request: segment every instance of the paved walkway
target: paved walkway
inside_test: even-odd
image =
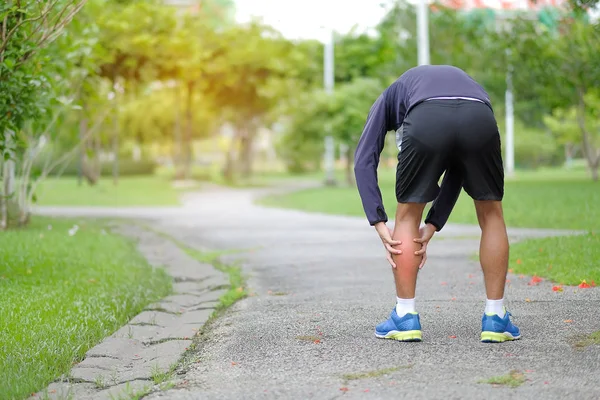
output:
[[[197,348],[199,361],[185,372],[174,389],[149,395],[149,399],[208,399],[299,398],[330,399],[343,396],[352,398],[473,399],[490,398],[599,399],[600,391],[597,381],[600,368],[600,345],[577,350],[572,346],[578,335],[600,329],[598,314],[600,290],[567,288],[561,293],[554,293],[549,282],[528,286],[528,279],[511,276],[507,294],[509,307],[525,337],[518,342],[492,345],[479,343],[480,321],[485,295],[479,266],[468,257],[477,250],[479,229],[471,226],[449,226],[430,243],[428,264],[421,272],[417,290],[417,307],[421,314],[424,336],[422,344],[377,340],[373,335],[374,325],[387,317],[395,301],[392,277],[382,253],[382,247],[375,233],[362,218],[340,217],[264,208],[252,205],[252,200],[261,191],[222,190],[190,196],[182,209],[139,209],[126,211],[87,209],[75,210],[39,209],[41,213],[80,215],[116,215],[150,219],[154,227],[196,248],[251,250],[227,256],[224,261],[241,263],[254,296],[239,302],[214,324]],[[494,387],[479,381],[506,374],[515,369],[523,372],[528,380],[518,388]],[[511,239],[560,234],[565,232],[510,229]]]

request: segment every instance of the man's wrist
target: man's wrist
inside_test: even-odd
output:
[[[434,230],[435,232],[439,232],[441,229],[441,227],[431,221],[426,219],[425,221],[425,225],[429,227],[429,228]]]

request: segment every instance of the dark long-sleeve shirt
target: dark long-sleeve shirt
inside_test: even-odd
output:
[[[380,189],[378,183],[377,171],[387,132],[397,130],[402,124],[407,114],[418,104],[428,99],[443,97],[461,97],[479,100],[492,107],[487,93],[478,83],[465,72],[457,67],[446,65],[425,65],[410,69],[403,74],[382,93],[370,108],[362,134],[355,152],[355,161],[354,168],[357,185],[365,213],[371,226],[379,222],[387,222],[388,218],[384,208]],[[449,168],[442,183],[441,190],[426,219],[440,230],[446,222],[462,188],[462,176],[457,168]]]

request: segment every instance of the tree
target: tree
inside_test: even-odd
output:
[[[593,179],[597,180],[600,161],[600,151],[594,138],[596,134],[595,128],[590,126],[589,117],[594,111],[596,95],[594,91],[600,84],[600,52],[600,30],[578,15],[561,20],[557,33],[547,32],[541,33],[529,24],[521,23],[515,30],[514,60],[520,60],[519,77],[515,82],[515,91],[522,93],[529,93],[531,97],[536,97],[544,109],[554,113],[555,117],[559,114],[567,115],[574,112],[575,120],[579,129],[579,139]]]
[[[96,4],[97,8],[96,22],[100,31],[99,44],[99,75],[111,81],[114,108],[113,115],[113,123],[112,152],[115,159],[113,169],[113,183],[118,183],[119,125],[119,105],[125,96],[132,99],[141,89],[143,84],[158,78],[162,64],[169,62],[160,51],[170,40],[177,22],[175,13],[173,9],[156,0],[132,0],[125,3]]]
[[[18,134],[26,122],[47,118],[44,114],[53,101],[52,83],[57,81],[50,74],[54,67],[41,62],[40,55],[46,47],[52,43],[63,33],[64,29],[85,4],[87,0],[58,0],[50,2],[9,0],[0,5],[0,94],[0,148],[3,158],[3,189],[0,201],[0,229],[6,229],[8,222],[8,198],[14,194],[15,161],[24,147],[18,143]]]
[[[335,91],[332,107],[332,111],[331,128],[338,143],[343,144],[346,150],[345,159],[345,168],[346,180],[349,185],[354,185],[353,162],[353,156],[356,145],[362,133],[366,118],[372,105],[384,89],[378,80],[371,78],[359,78],[349,83],[339,86]]]
[[[297,55],[291,43],[283,39],[279,33],[266,26],[253,22],[247,25],[227,27],[215,35],[205,51],[210,51],[210,63],[206,63],[202,71],[201,90],[212,99],[213,105],[222,112],[223,119],[229,121],[235,128],[235,133],[223,170],[224,177],[228,180],[233,180],[235,173],[235,167],[239,166],[242,177],[249,177],[252,172],[252,146],[257,129],[264,123],[274,105],[292,95],[297,87],[292,79],[298,71],[292,64]]]

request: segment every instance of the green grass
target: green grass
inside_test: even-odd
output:
[[[517,171],[516,177],[506,180],[504,208],[507,225],[511,227],[571,229],[590,231],[597,230],[600,226],[600,182],[591,181],[585,170],[544,169],[536,171]],[[600,272],[596,260],[600,259],[600,236],[590,233],[585,236],[548,238],[524,241],[511,246],[511,268],[517,273],[544,277],[566,285],[578,284],[583,280],[600,282]],[[262,205],[334,214],[364,217],[364,212],[356,187],[342,187],[311,189],[280,196],[267,197],[259,201]],[[395,170],[381,169],[378,174],[384,198],[384,204],[391,221],[394,217],[396,201],[394,192]],[[473,202],[463,191],[448,223],[477,224]]]
[[[136,250],[132,242],[106,231],[97,223],[36,217],[29,228],[4,232],[0,249],[0,391],[3,399],[19,399],[43,388],[57,377],[68,373],[73,363],[81,360],[87,350],[115,331],[150,303],[167,295],[170,291],[171,280],[163,270],[152,268]],[[71,237],[68,232],[77,223],[80,229]]]
[[[76,178],[50,178],[41,183],[37,191],[38,204],[45,206],[168,206],[181,204],[179,200],[183,190],[176,189],[168,179],[154,176],[146,177],[127,177],[121,178],[115,187],[110,177],[103,178],[93,187],[84,182],[80,187]]]
[[[600,234],[589,233],[585,235],[577,236],[552,237],[539,239],[531,239],[511,245],[510,266],[516,274],[535,275],[553,280],[555,282],[567,285],[579,285],[584,279],[588,283],[595,282],[600,284],[600,270],[598,262],[600,258]]]
[[[516,370],[512,370],[509,374],[501,376],[493,377],[487,380],[481,381],[479,383],[486,383],[494,385],[498,385],[507,386],[513,388],[520,386],[526,381],[524,374]]]
[[[407,369],[412,368],[412,364],[400,367],[394,367],[376,370],[358,373],[343,374],[342,378],[346,381],[356,380],[374,378],[384,376],[397,371],[401,369]]]
[[[597,331],[592,333],[581,338],[577,341],[574,344],[576,348],[581,349],[591,345],[600,345],[600,331]]]
[[[504,207],[507,225],[513,227],[583,229],[594,229],[600,226],[600,182],[592,182],[582,171],[544,170],[537,172],[521,172],[513,179],[506,179]],[[260,200],[260,204],[271,206],[334,214],[364,217],[364,212],[356,187],[341,186],[310,189],[286,195],[268,197]],[[395,212],[395,170],[384,169],[379,171],[379,180],[384,199],[384,205],[391,220]],[[449,221],[454,223],[477,224],[473,203],[463,191]]]
[[[220,297],[219,303],[215,310],[218,313],[226,309],[238,301],[246,297],[248,294],[244,277],[239,266],[233,265],[229,265],[222,263],[218,258],[226,252],[202,252],[184,245],[178,242],[176,242],[182,249],[192,257],[201,262],[210,264],[217,269],[229,276],[230,286],[227,292]]]

